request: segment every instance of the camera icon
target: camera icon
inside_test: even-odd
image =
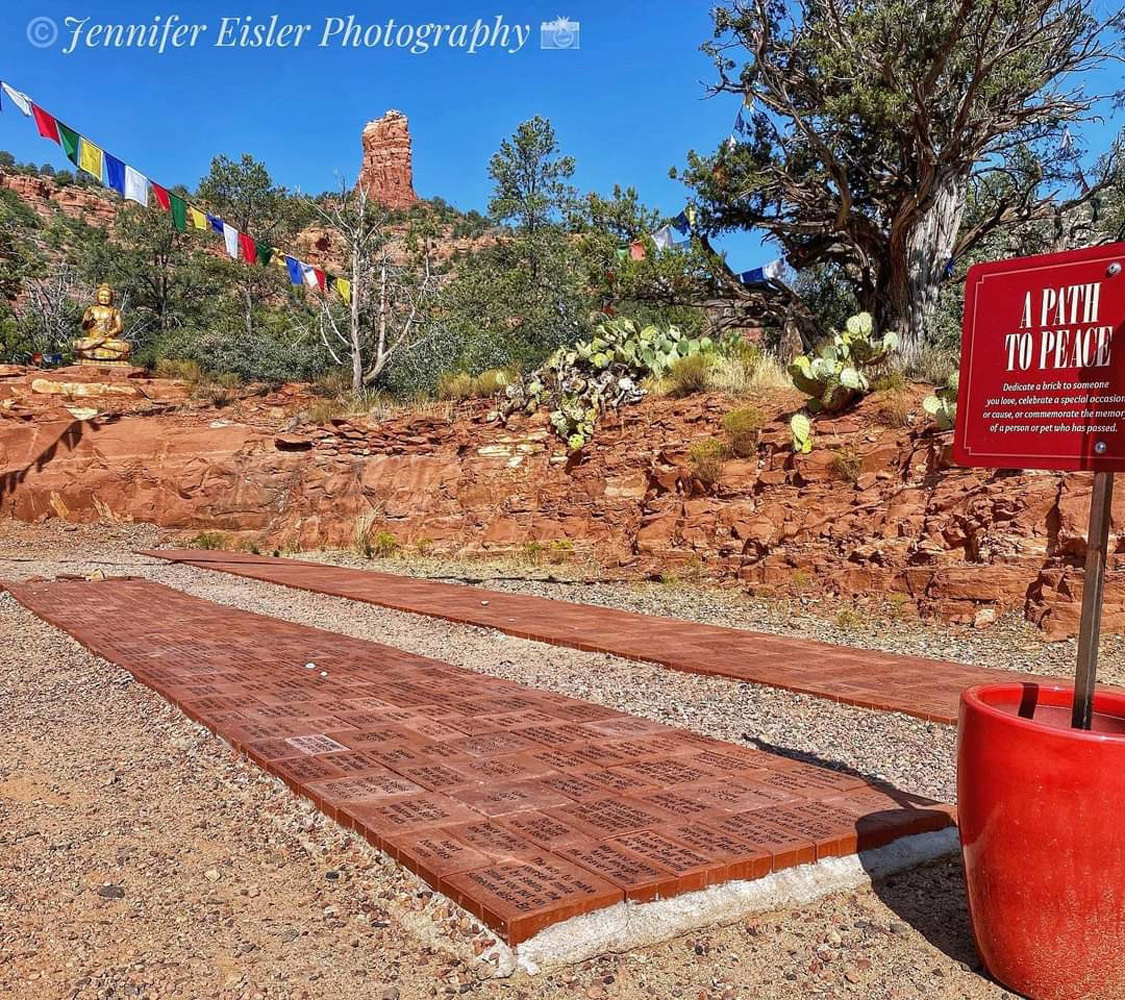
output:
[[[580,50],[580,23],[563,16],[559,16],[553,21],[541,23],[541,50]]]

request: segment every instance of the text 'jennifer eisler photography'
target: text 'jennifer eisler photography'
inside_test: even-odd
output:
[[[446,50],[472,55],[491,51],[514,55],[531,46],[537,34],[540,49],[565,51],[580,49],[581,25],[563,16],[541,22],[536,33],[531,23],[509,23],[503,15],[454,23],[409,23],[390,18],[368,22],[354,15],[326,16],[319,22],[293,22],[275,14],[264,18],[247,15],[220,17],[209,23],[188,21],[176,13],[137,23],[109,23],[90,16],[66,16],[60,23],[48,17],[37,17],[28,23],[26,34],[30,45],[47,50],[58,47],[65,56],[98,49],[144,50],[161,53],[204,47],[235,50],[321,48],[368,50],[400,50],[417,55]]]

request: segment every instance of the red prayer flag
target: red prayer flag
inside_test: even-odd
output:
[[[239,242],[243,258],[247,263],[252,264],[257,263],[257,254],[256,241],[248,235],[244,233],[239,233]]]
[[[37,127],[40,135],[61,144],[56,121],[52,116],[37,105],[33,104],[32,108]]]
[[[314,272],[320,289],[322,292],[326,292],[326,274],[321,268],[314,268]]]
[[[631,257],[634,261],[640,261],[645,259],[645,247],[643,243],[638,241],[632,244],[629,249]]]
[[[171,203],[168,191],[155,182],[150,181],[151,188],[158,204],[164,211],[171,211]]]

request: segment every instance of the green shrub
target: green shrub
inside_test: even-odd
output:
[[[389,558],[399,551],[400,545],[393,533],[383,530],[376,533],[371,540],[371,550],[374,556],[378,558]]]
[[[761,428],[765,422],[765,416],[762,411],[755,407],[745,407],[728,412],[723,419],[722,424],[730,439],[731,452],[738,457],[746,458],[756,453],[758,440]]]
[[[666,377],[669,395],[681,398],[705,392],[712,387],[712,374],[713,358],[707,354],[698,353],[681,358],[671,364]]]
[[[475,391],[474,380],[467,372],[446,372],[439,377],[437,385],[437,397],[442,400],[457,401],[463,401],[473,397]]]
[[[524,562],[531,566],[538,566],[541,562],[547,548],[542,543],[536,540],[529,540],[522,545],[521,550],[521,557]]]
[[[188,542],[188,547],[206,550],[228,550],[233,548],[233,541],[230,535],[224,533],[203,531],[198,534]]]
[[[203,380],[203,370],[195,360],[173,359],[166,358],[158,360],[155,366],[155,373],[158,378],[181,381],[189,385],[195,385]]]
[[[423,537],[416,540],[414,544],[415,551],[419,556],[426,557],[432,554],[433,545],[434,543],[432,539],[428,537]]]
[[[563,539],[557,539],[549,542],[547,555],[548,561],[553,565],[561,565],[569,561],[574,549],[573,545],[569,540]]]
[[[722,465],[728,454],[726,443],[714,438],[707,438],[694,443],[691,447],[689,453],[693,474],[705,488],[711,489],[721,478]]]
[[[473,386],[473,394],[477,396],[491,396],[503,391],[513,380],[512,374],[505,369],[489,369],[475,378]]]

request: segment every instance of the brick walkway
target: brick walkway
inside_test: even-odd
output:
[[[931,721],[952,724],[957,721],[960,691],[977,684],[1027,680],[1029,675],[879,652],[548,599],[314,563],[229,552],[154,550],[145,555],[467,624],[490,627],[518,637],[659,664],[675,670],[726,677],[813,695],[855,706],[900,712]]]
[[[952,821],[947,808],[840,773],[705,737],[383,646],[217,605],[144,580],[11,584],[16,600],[151,687],[293,788],[458,902],[515,945],[552,923],[627,899],[645,901],[882,845],[905,835],[948,827]]]

